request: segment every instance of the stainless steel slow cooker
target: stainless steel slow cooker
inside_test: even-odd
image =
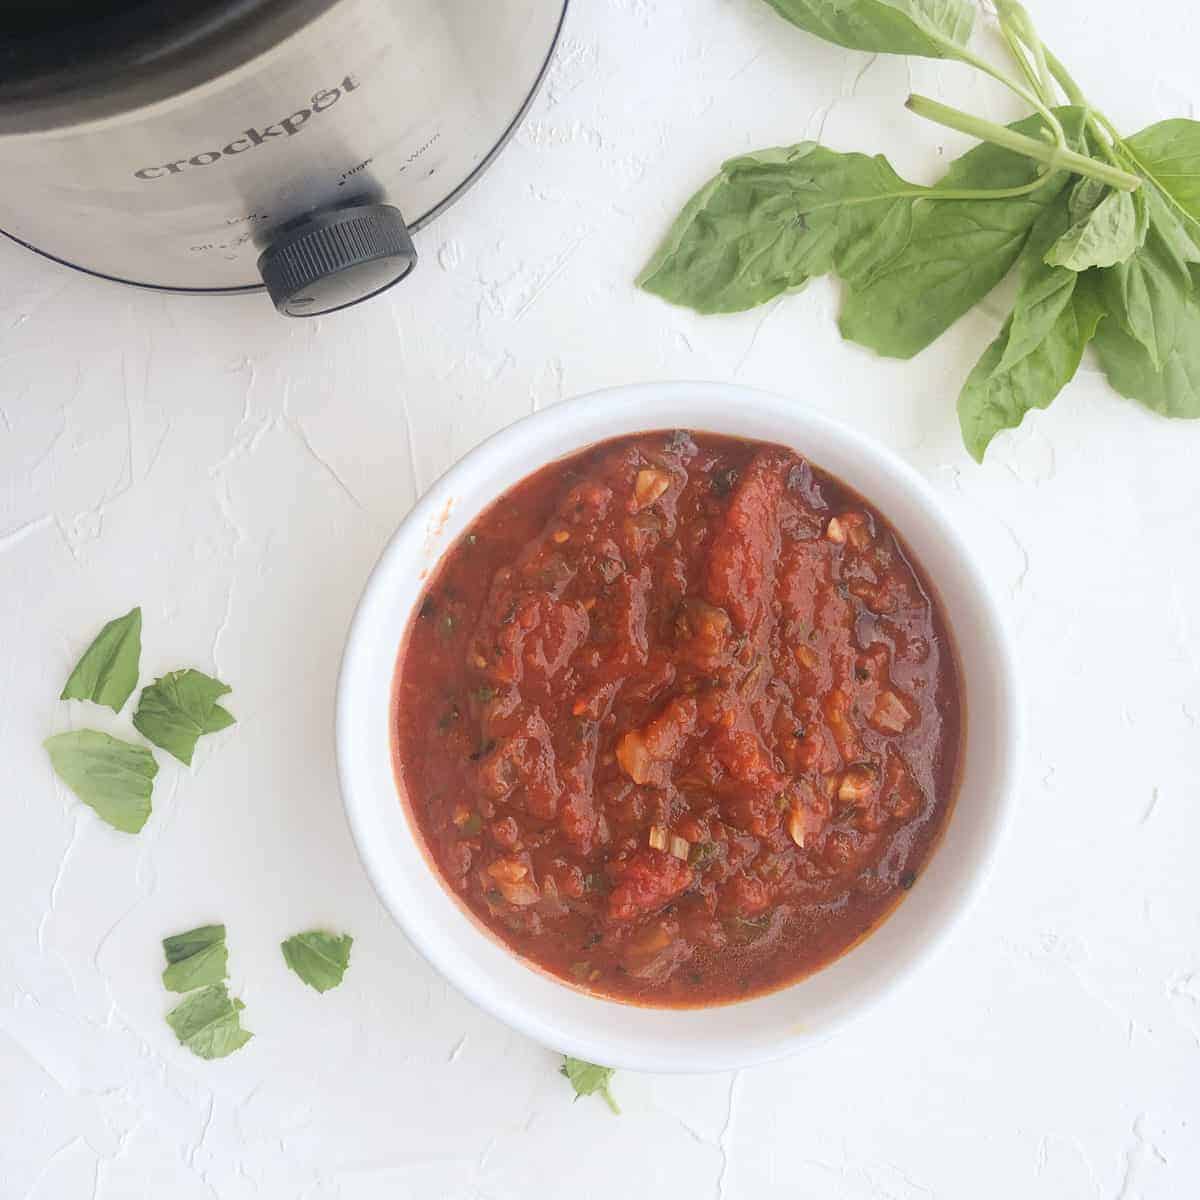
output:
[[[0,232],[64,264],[123,282],[187,292],[236,292],[266,287],[280,312],[297,317],[329,312],[375,295],[408,274],[417,260],[410,234],[430,221],[476,180],[519,123],[547,69],[568,0],[60,0],[6,6],[0,37]]]

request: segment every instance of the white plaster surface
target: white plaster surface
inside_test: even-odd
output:
[[[419,238],[424,261],[412,280],[372,304],[310,323],[282,321],[261,297],[211,300],[144,294],[91,280],[0,244],[0,765],[0,1194],[4,1199],[349,1200],[783,1196],[835,1200],[1182,1200],[1200,1195],[1200,559],[1200,426],[1165,422],[1114,395],[1089,361],[1068,393],[975,467],[958,444],[953,395],[1002,314],[995,297],[912,363],[880,361],[836,336],[837,289],[825,282],[747,316],[704,320],[636,292],[630,282],[676,208],[725,155],[820,134],[835,148],[888,151],[898,168],[926,180],[960,146],[902,112],[908,89],[1017,114],[959,67],[846,53],[790,30],[758,0],[576,0],[556,66],[525,127],[481,185]],[[1008,599],[1028,693],[1030,738],[1018,819],[987,897],[940,958],[893,1001],[833,1042],[777,1066],[702,1078],[619,1075],[620,1120],[594,1101],[572,1104],[554,1054],[511,1033],[460,998],[407,945],[364,879],[344,823],[333,770],[332,700],[342,638],[365,575],[391,529],[435,476],[491,431],[562,396],[635,379],[709,377],[781,390],[880,437],[933,482]],[[192,664],[230,681],[237,727],[200,745],[192,771],[163,761],[151,820],[138,838],[114,833],[53,781],[41,739],[84,723],[117,730],[127,719],[55,699],[72,662],[101,622],[137,603],[145,610],[143,675]],[[1034,0],[1046,38],[1124,128],[1194,111],[1196,24],[1188,0]],[[160,937],[211,919],[228,923],[232,980],[256,1039],[227,1061],[204,1063],[180,1049],[164,1022]],[[355,934],[354,960],[343,987],[322,997],[301,987],[281,964],[279,939],[316,923]]]

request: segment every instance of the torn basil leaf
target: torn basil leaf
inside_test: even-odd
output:
[[[143,828],[150,814],[153,783],[158,767],[151,751],[93,730],[79,730],[53,736],[45,741],[54,771],[82,802],[93,808],[101,818],[122,832],[137,833]]]
[[[133,720],[134,726],[149,740],[187,765],[191,763],[196,743],[200,736],[219,731],[235,723],[235,718],[215,701],[232,690],[228,685],[197,670],[187,669],[169,673],[143,689]]]
[[[581,1097],[599,1093],[615,1116],[620,1114],[620,1109],[610,1091],[610,1083],[616,1069],[594,1064],[565,1055],[560,1071],[570,1082],[576,1093],[576,1100]]]
[[[142,615],[139,606],[128,613],[107,623],[80,658],[60,694],[60,699],[75,699],[93,702],[119,712],[136,687],[140,662]]]
[[[169,990],[181,993],[223,981],[227,976],[227,959],[226,930],[224,924],[204,926],[163,939],[162,943],[168,965],[163,972],[163,984]]]
[[[283,956],[289,968],[305,983],[322,993],[340,985],[348,966],[353,938],[349,935],[334,935],[317,929],[292,936],[280,944]]]
[[[193,992],[167,1014],[166,1019],[180,1042],[199,1057],[206,1059],[222,1058],[232,1053],[247,1043],[253,1035],[241,1027],[240,1013],[245,1007],[241,1001],[230,997],[224,983],[216,983]]]

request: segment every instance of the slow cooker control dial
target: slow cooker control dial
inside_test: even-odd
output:
[[[399,209],[383,204],[362,204],[303,217],[279,230],[258,261],[259,272],[277,309],[286,316],[301,317],[328,313],[368,299],[403,279],[416,264],[417,254]]]

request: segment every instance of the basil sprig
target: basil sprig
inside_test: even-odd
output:
[[[1003,82],[1035,111],[1032,116],[1006,127],[914,95],[907,106],[918,114],[981,139],[931,188],[903,181],[884,157],[838,152],[811,142],[730,159],[689,201],[637,281],[646,290],[702,313],[740,312],[802,287],[812,277],[835,274],[846,287],[839,324],[842,335],[887,357],[908,358],[922,350],[982,299],[1019,263],[1020,282],[1013,310],[961,389],[957,408],[964,444],[979,461],[997,432],[1020,424],[1027,411],[1047,407],[1074,376],[1087,345],[1094,341],[1101,366],[1117,391],[1168,417],[1200,417],[1200,122],[1181,118],[1164,121],[1126,138],[1084,96],[1061,62],[1043,45],[1026,10],[1015,0],[997,0],[1001,31],[1018,73],[1012,77],[969,49],[973,8],[966,0],[767,0],[789,22],[828,41],[854,49],[959,60]]]

